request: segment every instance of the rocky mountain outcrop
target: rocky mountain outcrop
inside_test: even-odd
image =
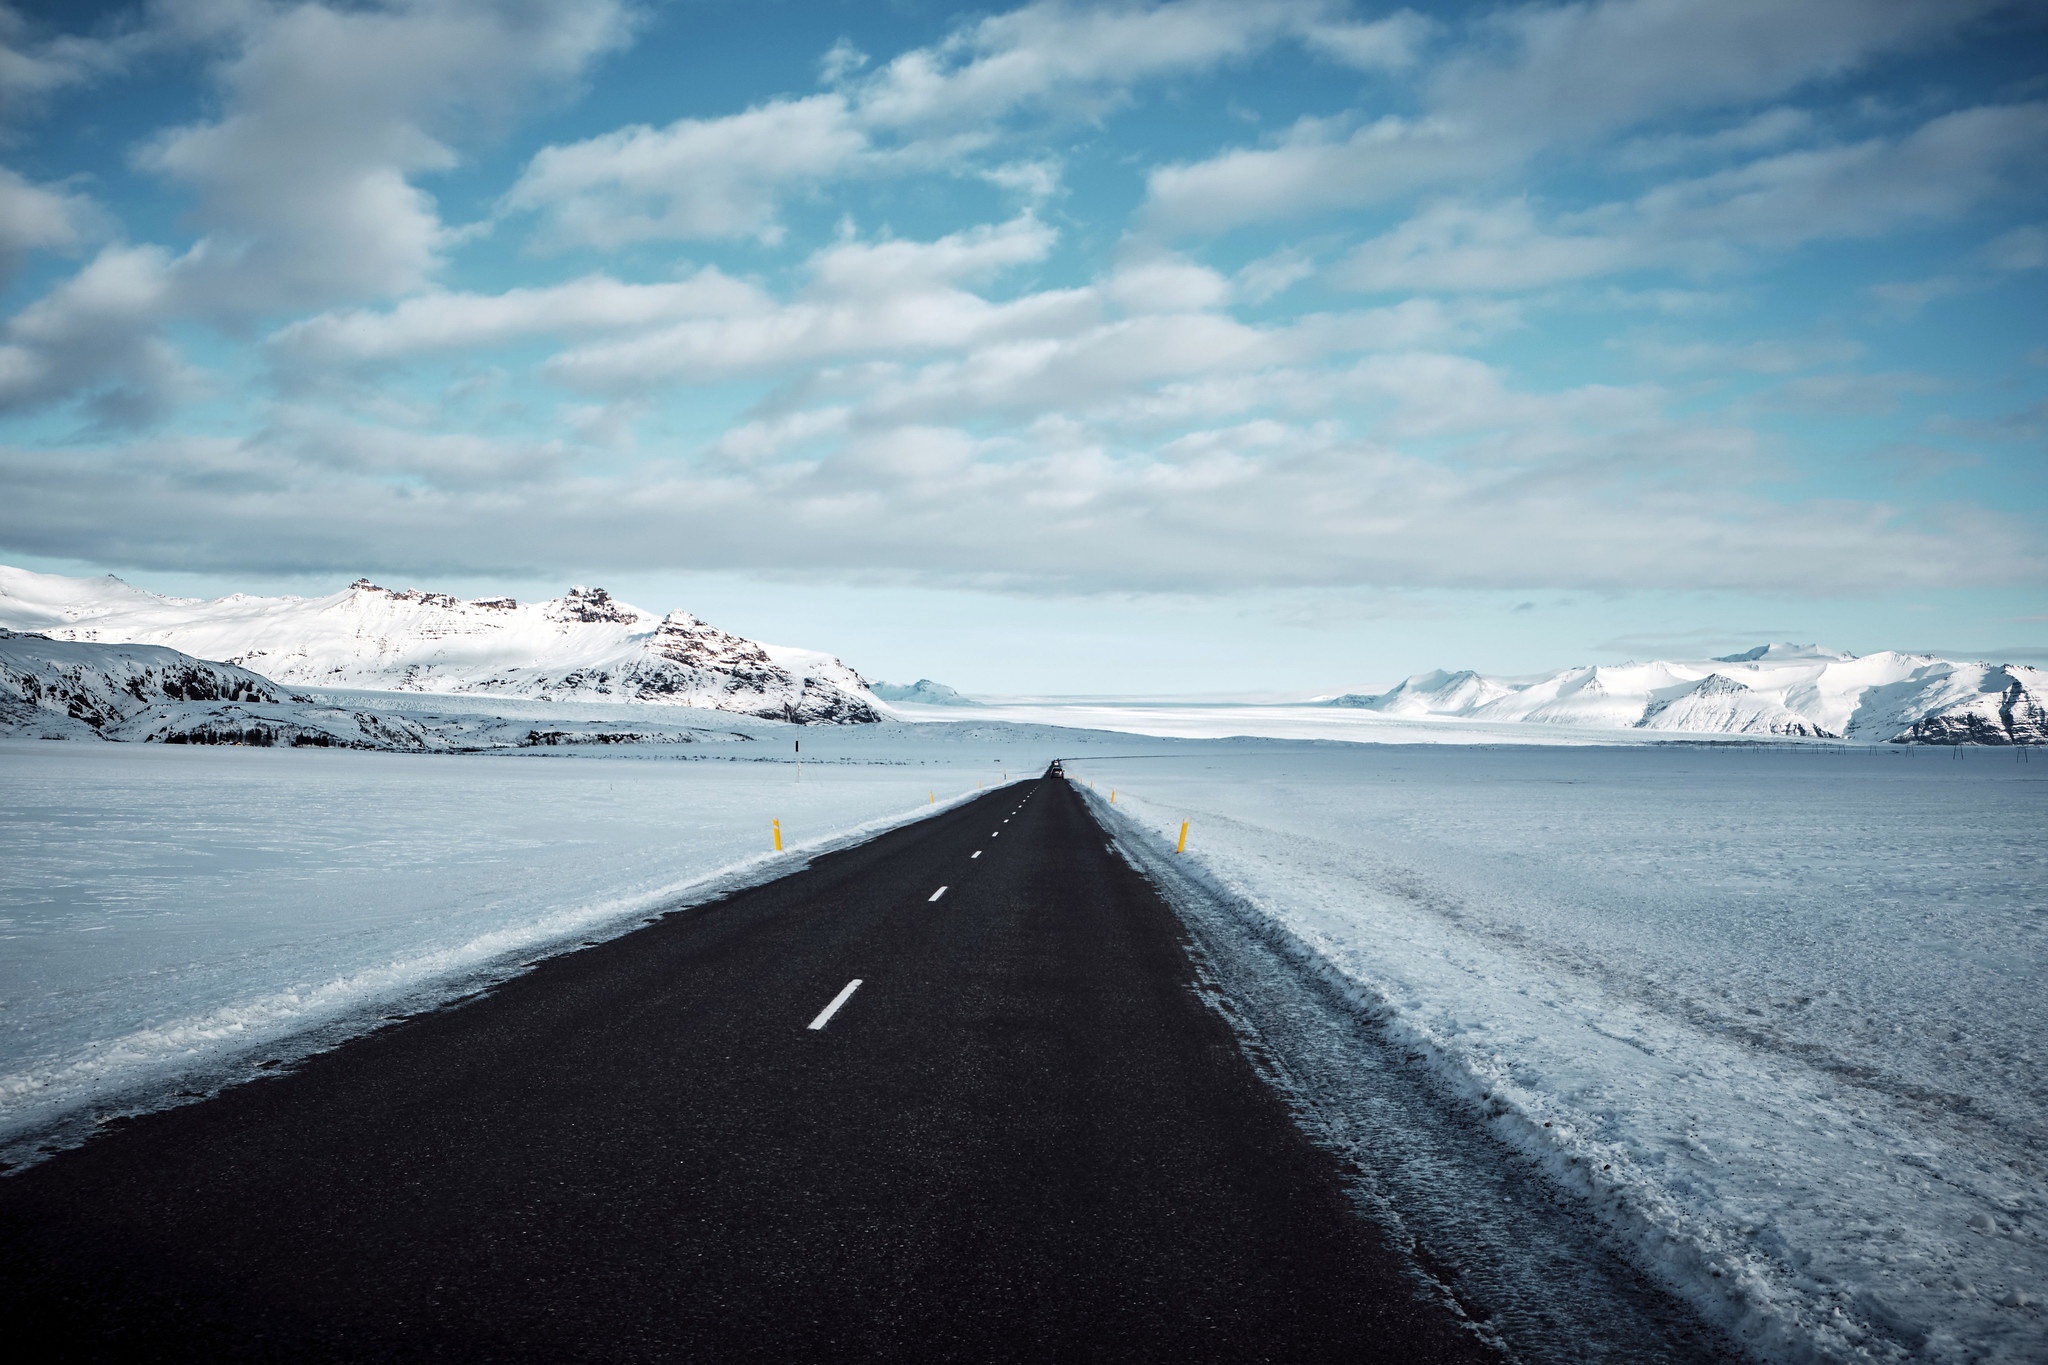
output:
[[[333,747],[418,751],[446,747],[418,724],[402,718],[325,705],[288,694],[270,680],[240,667],[198,659],[167,647],[58,641],[39,634],[0,629],[0,735],[51,739],[92,738],[171,743]]]
[[[865,682],[853,669],[824,654],[763,644],[720,630],[683,611],[660,617],[619,600],[603,588],[578,586],[552,601],[525,604],[503,596],[464,600],[443,592],[388,588],[360,578],[337,594],[315,598],[233,596],[216,600],[176,599],[143,592],[115,578],[70,579],[0,567],[0,623],[75,641],[155,644],[243,666],[289,685],[453,694],[482,693],[556,700],[620,701],[706,708],[799,723],[868,723],[884,718]]]

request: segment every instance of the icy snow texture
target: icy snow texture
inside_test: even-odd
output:
[[[765,645],[722,631],[680,610],[661,617],[615,600],[602,588],[576,587],[563,597],[534,605],[497,597],[467,602],[442,593],[392,590],[362,580],[320,599],[237,595],[211,601],[163,597],[135,589],[117,578],[75,579],[0,567],[0,625],[68,640],[165,645],[204,659],[225,660],[286,684],[459,694],[480,693],[555,699],[651,702],[810,722],[869,722],[881,718],[862,678],[837,659],[812,651]]]
[[[1180,758],[1070,761],[1111,818],[1137,822],[1162,844],[1191,819],[1189,866],[1262,910],[1357,984],[1502,1133],[1594,1200],[1638,1257],[1766,1359],[2037,1361],[2048,1357],[2043,1177],[2048,1145],[2048,1020],[2039,1006],[2048,966],[2048,771],[2012,754],[1778,748],[1372,748],[1238,745]]]
[[[1942,744],[2048,744],[2048,677],[2035,668],[1946,660],[1935,656],[1882,652],[1858,658],[1813,646],[1770,645],[1718,659],[1578,667],[1534,678],[1493,679],[1470,672],[1416,674],[1385,693],[1345,695],[1327,704],[1410,718],[1460,717],[1482,722],[1557,724],[1613,729],[1638,728],[1701,734],[1822,737]]]

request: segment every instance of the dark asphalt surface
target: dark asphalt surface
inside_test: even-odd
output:
[[[1198,998],[1180,924],[1151,886],[1108,849],[1105,835],[1064,781],[1017,785],[814,863],[807,870],[542,964],[481,998],[396,1025],[204,1102],[140,1118],[0,1183],[0,1323],[40,1359],[1084,1359],[1461,1361],[1491,1358],[1442,1308],[1419,1297],[1403,1261],[1349,1202],[1337,1160],[1305,1138],[1220,1018]],[[864,983],[822,1031],[805,1026],[854,977]]]

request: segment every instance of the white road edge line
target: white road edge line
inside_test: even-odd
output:
[[[809,1030],[822,1030],[835,1014],[862,984],[862,979],[857,978],[850,981],[814,1019],[807,1026]]]
[[[941,898],[949,888],[942,884],[928,899],[928,903],[935,902]]]

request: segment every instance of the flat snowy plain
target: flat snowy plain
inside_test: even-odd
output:
[[[1187,870],[1280,924],[1385,1018],[1498,1133],[1590,1200],[1632,1254],[1766,1359],[2035,1361],[2046,1358],[2043,1157],[2048,1154],[2048,1020],[2039,1006],[2048,977],[2048,767],[2005,753],[1793,746],[1490,748],[1237,744],[1167,757],[1075,761],[1104,811],[1162,847],[1191,822]]]
[[[799,865],[807,853],[853,840],[1063,756],[1126,835],[1160,849],[1191,819],[1187,874],[1297,939],[1312,967],[1377,1012],[1469,1114],[1594,1208],[1610,1239],[1767,1360],[2021,1361],[2048,1358],[2042,1183],[2048,1088],[2041,1079],[2048,769],[2013,754],[1802,745],[1597,744],[1555,731],[1518,746],[1474,747],[1459,727],[1428,723],[1426,744],[1175,738],[1007,722],[1003,710],[934,709],[933,724],[806,728],[800,785],[782,726],[692,712],[727,741],[452,756],[21,742],[0,744],[0,1137],[10,1161],[181,1089],[202,1091],[501,978],[522,962]],[[1214,736],[1296,724],[1289,707],[1169,708],[1123,720],[1130,727]],[[1028,719],[1104,724],[1124,708],[1034,707]],[[1348,737],[1407,738],[1417,726],[1342,716]],[[534,717],[601,719],[598,709],[534,705]],[[782,820],[788,852],[768,851],[771,818]]]

